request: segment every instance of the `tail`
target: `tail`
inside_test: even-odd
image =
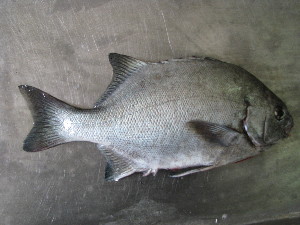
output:
[[[34,121],[34,125],[27,137],[24,141],[23,149],[28,152],[35,152],[45,150],[52,147],[68,142],[68,138],[61,131],[62,124],[63,120],[62,115],[66,115],[67,111],[73,110],[73,107],[40,90],[31,86],[25,85],[20,85],[19,88],[20,91],[26,100],[31,111]]]

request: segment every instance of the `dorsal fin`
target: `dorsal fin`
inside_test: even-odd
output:
[[[110,84],[104,93],[101,97],[96,103],[94,107],[96,108],[96,107],[100,106],[102,102],[106,100],[119,86],[121,84],[130,76],[135,73],[142,67],[147,64],[144,62],[136,59],[132,57],[115,53],[110,53],[109,56],[109,60],[113,68],[113,78]]]

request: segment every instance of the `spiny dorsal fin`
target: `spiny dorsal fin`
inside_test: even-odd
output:
[[[96,108],[96,107],[100,106],[102,102],[106,100],[119,86],[121,84],[130,76],[135,73],[142,67],[147,64],[144,62],[136,59],[132,57],[115,53],[110,53],[109,56],[109,60],[113,68],[113,78],[110,84],[107,89],[102,96],[96,103],[94,107]]]

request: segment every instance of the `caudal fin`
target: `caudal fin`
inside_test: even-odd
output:
[[[19,89],[22,94],[27,102],[33,117],[34,125],[27,137],[24,141],[23,149],[29,152],[33,152],[45,150],[54,146],[68,142],[67,138],[63,136],[61,131],[62,121],[62,115],[73,108],[73,107],[38,89],[31,86],[25,85],[20,85]]]

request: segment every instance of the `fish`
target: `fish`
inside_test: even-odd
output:
[[[94,142],[107,162],[105,169],[105,179],[109,181],[117,181],[135,173],[142,173],[144,177],[150,174],[155,175],[158,170],[170,170],[185,169],[186,171],[171,175],[175,178],[219,167],[255,156],[280,140],[288,136],[293,126],[293,119],[284,102],[252,74],[239,66],[208,57],[191,57],[183,59],[174,59],[158,62],[147,62],[128,56],[115,53],[109,53],[109,60],[113,69],[113,78],[106,90],[91,109],[80,108],[64,102],[37,88],[27,85],[20,85],[19,90],[26,100],[32,115],[34,124],[23,144],[23,149],[28,152],[36,152],[48,149],[61,144],[76,141]]]

